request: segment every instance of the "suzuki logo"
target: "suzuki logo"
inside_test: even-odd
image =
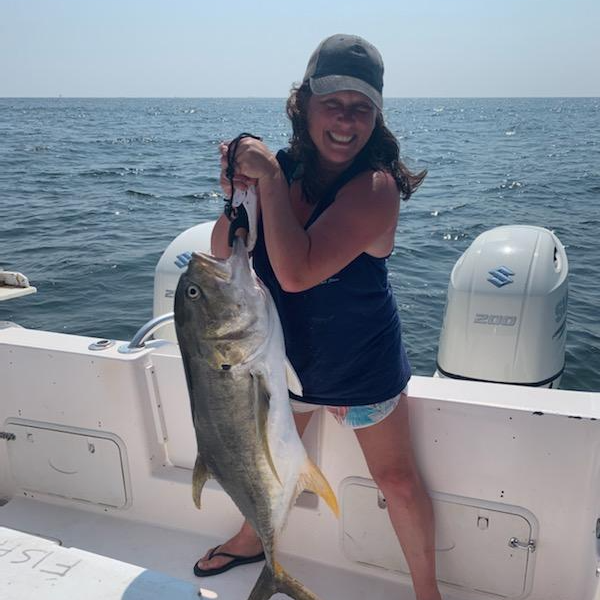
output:
[[[178,268],[182,269],[186,267],[189,263],[192,257],[192,252],[185,252],[185,253],[178,255],[175,260],[174,263]]]
[[[496,269],[489,271],[490,277],[486,280],[499,288],[505,285],[510,284],[515,282],[512,278],[515,274],[512,270],[504,266],[501,266]]]

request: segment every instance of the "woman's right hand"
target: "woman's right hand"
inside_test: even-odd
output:
[[[231,183],[226,174],[227,168],[228,167],[227,156],[229,142],[223,142],[219,145],[221,170],[220,177],[220,184],[225,196],[230,197],[232,194]],[[240,174],[236,174],[233,178],[233,187],[242,191],[246,191],[251,186],[257,186],[259,180],[250,178]]]

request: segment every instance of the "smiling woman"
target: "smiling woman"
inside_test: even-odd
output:
[[[349,167],[357,154],[366,144],[372,133],[375,125],[376,107],[360,92],[342,91],[321,96],[311,96],[309,100],[308,112],[309,116],[308,127],[309,134],[315,145],[323,166],[331,170]]]
[[[325,39],[311,56],[302,84],[292,90],[287,107],[293,130],[290,147],[273,155],[263,142],[245,136],[236,146],[234,187],[258,186],[261,212],[253,258],[255,270],[273,296],[283,328],[287,355],[302,382],[303,396],[291,395],[300,434],[316,410],[327,409],[342,425],[354,429],[372,476],[386,498],[390,519],[411,570],[417,600],[440,600],[435,574],[433,514],[430,501],[415,464],[410,441],[406,389],[411,372],[403,342],[397,306],[388,280],[387,259],[393,248],[401,197],[407,199],[423,180],[425,172],[413,176],[400,161],[398,142],[386,127],[382,118],[383,61],[376,48],[360,37],[340,34]],[[262,557],[261,542],[248,522],[234,538],[207,553],[194,570],[199,575],[208,576]],[[213,252],[219,257],[229,256],[227,216],[222,216],[213,230]],[[225,143],[221,149],[224,158],[229,147]]]

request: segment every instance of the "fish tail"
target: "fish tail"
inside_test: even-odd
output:
[[[327,480],[317,465],[315,465],[309,457],[307,459],[304,470],[300,477],[298,485],[299,487],[299,492],[306,490],[313,492],[322,498],[332,510],[336,517],[339,517],[339,506],[335,494]]]
[[[291,576],[275,561],[273,571],[269,565],[265,565],[248,599],[249,600],[267,600],[275,594],[279,592],[285,594],[294,600],[320,600],[317,596],[309,590],[300,582]]]

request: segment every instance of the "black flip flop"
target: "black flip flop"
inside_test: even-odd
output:
[[[220,567],[211,569],[201,569],[196,561],[193,570],[196,577],[206,577],[220,574],[238,566],[259,562],[266,559],[263,551],[258,554],[253,556],[242,556],[224,552],[215,552],[220,546],[214,547],[216,548],[211,549],[208,555],[208,560],[220,556],[233,559],[231,561]]]

